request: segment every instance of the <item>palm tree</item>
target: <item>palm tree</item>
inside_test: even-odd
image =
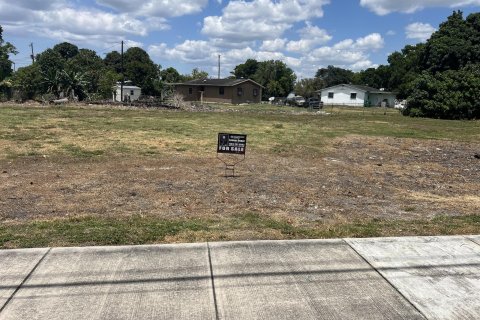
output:
[[[62,88],[67,97],[72,97],[77,96],[81,100],[86,97],[85,89],[87,85],[87,81],[86,81],[84,73],[77,72],[73,70],[63,70],[61,73],[61,82]]]
[[[43,84],[47,87],[47,91],[50,93],[54,94],[56,98],[59,98],[62,91],[62,81],[61,72],[54,70],[50,70],[47,72],[42,72],[43,82]]]

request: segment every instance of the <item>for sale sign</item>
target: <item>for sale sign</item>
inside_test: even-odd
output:
[[[247,135],[241,134],[219,133],[218,138],[217,153],[243,154],[245,154],[247,139]]]

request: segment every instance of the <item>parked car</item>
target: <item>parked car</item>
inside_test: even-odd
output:
[[[302,107],[300,106],[304,106],[305,102],[305,98],[301,96],[295,96],[293,97],[288,97],[286,101],[287,106],[288,105]]]
[[[319,100],[321,99],[311,97],[313,98],[308,98],[305,103],[305,107],[313,109],[322,109],[323,107],[323,102]]]

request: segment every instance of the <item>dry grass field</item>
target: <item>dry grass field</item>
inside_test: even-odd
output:
[[[285,107],[265,106],[216,106],[207,112],[194,112],[83,106],[50,107],[1,105],[0,113],[0,248],[56,246],[127,244],[229,240],[353,237],[458,234],[480,234],[480,123],[406,118],[394,110],[356,109],[328,109],[320,113]],[[235,178],[225,178],[223,164],[216,157],[216,139],[219,132],[246,133],[248,137],[246,160],[237,166]]]

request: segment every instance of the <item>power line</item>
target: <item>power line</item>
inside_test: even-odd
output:
[[[104,51],[103,54],[107,54],[109,52],[106,52],[106,51],[118,46],[119,45],[117,42],[116,44],[110,47],[104,49],[101,51]]]

